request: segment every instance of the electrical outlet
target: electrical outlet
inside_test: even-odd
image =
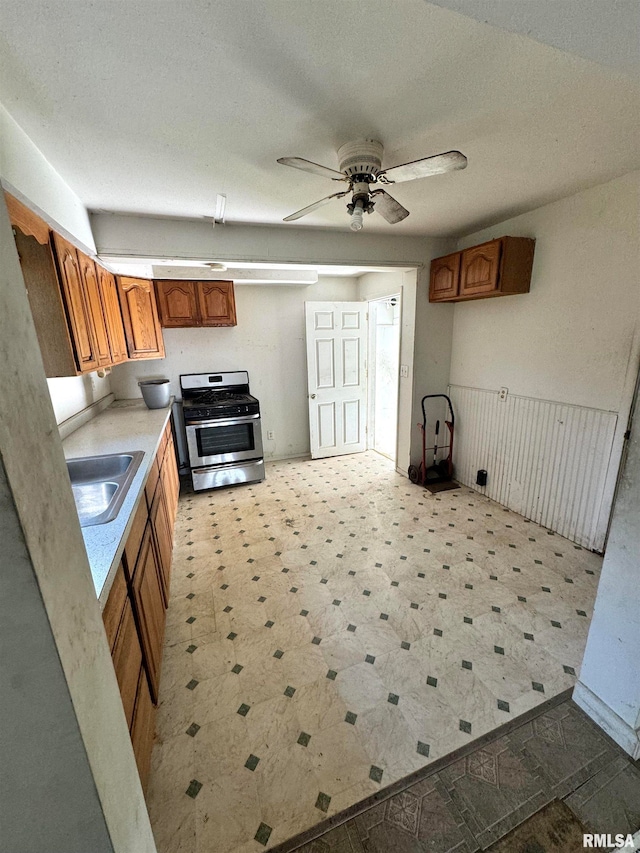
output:
[[[508,388],[506,387],[501,387],[499,393],[499,400],[501,401],[505,401],[507,397],[508,393]]]
[[[267,430],[267,439],[270,440],[274,440],[274,431],[269,430],[268,432]]]
[[[403,378],[408,378],[409,374],[409,369],[407,365],[400,365],[400,377]]]

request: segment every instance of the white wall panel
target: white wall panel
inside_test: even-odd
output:
[[[605,481],[609,465],[618,415],[613,412],[508,394],[506,401],[499,401],[498,392],[453,385],[449,389],[455,416],[454,461],[456,479],[528,518],[590,549],[601,550],[604,544],[608,508],[603,507]],[[475,486],[477,469],[487,469],[488,475],[487,487]]]

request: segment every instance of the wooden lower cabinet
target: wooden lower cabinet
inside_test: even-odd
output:
[[[143,787],[146,786],[154,735],[155,709],[151,699],[139,636],[134,616],[123,564],[121,563],[116,573],[107,602],[103,611],[103,621],[112,656],[113,665],[133,746],[135,757]]]
[[[143,789],[147,782],[154,736],[155,709],[158,699],[166,613],[169,595],[170,572],[179,487],[179,480],[170,421],[159,443],[157,455],[150,467],[144,495],[140,500],[124,550],[122,561],[116,573],[103,614],[103,620]]]

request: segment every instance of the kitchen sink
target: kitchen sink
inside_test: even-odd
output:
[[[70,459],[67,460],[67,466],[81,527],[103,524],[116,518],[133,479],[144,455],[141,450],[117,454],[110,454]]]

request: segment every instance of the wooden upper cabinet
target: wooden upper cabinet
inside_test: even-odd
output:
[[[199,308],[202,326],[233,326],[237,325],[234,292],[234,286],[232,281],[201,281],[197,291]]]
[[[237,325],[235,303],[234,286],[232,281],[197,281],[175,280],[155,280],[161,324],[164,327],[231,326]]]
[[[163,358],[165,354],[164,344],[157,311],[155,294],[151,280],[117,276],[118,291],[124,324],[129,359],[146,359]]]
[[[535,239],[505,236],[432,261],[429,298],[431,302],[442,301],[461,301],[529,292],[535,243]]]
[[[46,375],[52,377],[72,376],[120,363],[128,359],[122,318],[113,276],[90,257],[56,232],[36,214],[9,194],[5,193],[6,200]]]
[[[434,260],[431,265],[429,299],[433,301],[447,300],[458,295],[461,253],[457,252]]]
[[[104,312],[111,355],[111,363],[115,365],[126,361],[128,357],[123,321],[119,302],[115,277],[111,272],[96,264],[98,279],[98,283]]]
[[[501,240],[494,240],[466,250],[462,252],[460,275],[460,296],[464,297],[489,294],[497,290],[501,245]]]
[[[198,302],[196,295],[196,282],[175,280],[168,281],[160,280],[155,282],[158,301],[158,307],[161,325],[165,327],[186,327],[199,325]]]
[[[97,268],[94,260],[78,250],[77,254],[89,311],[91,324],[93,330],[97,362],[99,367],[108,366],[112,364],[110,347],[104,310],[99,286]]]
[[[90,371],[98,368],[99,364],[93,332],[91,315],[76,248],[57,233],[52,231],[52,236],[60,274],[60,281],[63,290],[72,337],[74,343],[78,368],[80,372]]]

